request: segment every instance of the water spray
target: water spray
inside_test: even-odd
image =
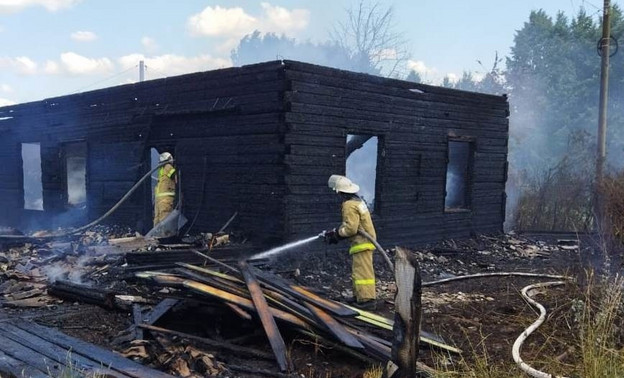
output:
[[[272,256],[280,254],[285,251],[311,242],[324,236],[325,232],[318,234],[318,235],[296,241],[277,247],[271,249],[257,254],[250,257],[249,260],[258,259],[268,258]]]

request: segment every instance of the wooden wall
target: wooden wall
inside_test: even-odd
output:
[[[199,73],[122,86],[1,108],[0,117],[11,117],[0,123],[5,138],[0,141],[2,158],[11,163],[0,168],[8,179],[0,183],[0,206],[11,209],[12,216],[0,217],[0,223],[15,225],[18,219],[26,226],[32,216],[42,215],[23,210],[20,142],[41,142],[45,217],[49,219],[66,212],[65,177],[62,143],[75,141],[86,141],[88,146],[87,191],[89,218],[93,220],[110,208],[149,168],[149,147],[167,148],[174,153],[181,175],[184,214],[191,220],[201,207],[194,231],[217,231],[235,211],[239,211],[238,226],[259,238],[277,238],[283,235],[282,196],[284,191],[283,138],[280,133],[283,128],[283,93],[285,84],[281,61]],[[148,185],[141,189],[109,219],[110,223],[126,224],[146,231],[151,225],[151,195]]]
[[[327,187],[327,179],[332,174],[345,174],[345,143],[347,134],[371,134],[379,137],[375,208],[374,217],[380,240],[389,244],[412,245],[449,238],[465,238],[473,234],[502,231],[504,216],[508,126],[508,105],[506,97],[471,93],[348,72],[296,62],[286,61],[287,92],[286,135],[287,194],[286,199],[287,234],[292,238],[312,234],[339,225],[340,204],[338,196]],[[448,139],[453,137],[471,137],[474,141],[474,159],[470,196],[472,200],[470,211],[447,212],[444,208]]]
[[[329,175],[345,172],[345,142],[347,134],[369,134],[379,137],[375,221],[382,242],[408,245],[503,230],[508,128],[508,104],[505,97],[464,92],[343,71],[291,61],[280,61],[161,79],[0,108],[0,132],[0,156],[6,164],[1,165],[0,206],[9,210],[9,215],[0,218],[0,223],[12,225],[21,220],[24,225],[34,214],[23,210],[20,142],[41,142],[45,217],[66,212],[63,142],[85,141],[88,147],[87,176],[88,218],[93,219],[105,212],[149,169],[149,148],[154,147],[174,153],[181,176],[184,214],[191,220],[199,213],[193,231],[216,232],[236,210],[239,214],[235,227],[247,231],[252,239],[267,244],[312,235],[339,223],[340,204],[337,195],[326,186]],[[444,199],[448,138],[465,137],[475,141],[470,211],[445,212]],[[151,194],[147,184],[108,221],[147,230],[151,224]]]

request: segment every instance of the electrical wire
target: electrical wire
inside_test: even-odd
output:
[[[135,68],[139,66],[135,66],[127,69],[123,71],[108,77],[92,83],[90,84],[80,88],[72,93],[79,93],[85,90],[86,89],[102,83],[118,77],[132,70],[137,69]]]
[[[150,70],[154,71],[162,78],[166,78],[170,76],[166,73],[157,69],[153,68],[154,67],[148,66],[146,64],[145,68],[147,73]]]

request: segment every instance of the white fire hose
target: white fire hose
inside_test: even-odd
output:
[[[530,296],[529,291],[537,288],[541,288],[564,285],[567,281],[553,281],[534,284],[524,287],[521,292],[522,296],[533,306],[539,309],[540,315],[538,319],[521,333],[515,341],[512,348],[512,356],[517,365],[526,373],[531,376],[537,378],[566,378],[561,376],[557,376],[537,370],[523,361],[520,355],[520,350],[524,342],[544,321],[546,317],[546,309],[539,303]]]

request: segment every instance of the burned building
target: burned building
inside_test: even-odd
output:
[[[234,212],[238,212],[237,227],[248,232],[252,239],[266,243],[313,235],[337,225],[339,218],[339,198],[326,186],[329,175],[346,173],[362,186],[362,194],[371,207],[381,242],[409,245],[449,238],[464,238],[473,234],[503,231],[508,134],[508,103],[506,97],[473,93],[356,73],[291,61],[276,61],[240,67],[203,72],[120,86],[0,108],[0,151],[2,180],[0,186],[1,222],[6,225],[48,227],[70,220],[77,223],[97,218],[119,200],[152,165],[150,157],[156,150],[173,152],[181,175],[182,210],[189,219],[197,216],[194,231],[216,231]],[[145,230],[151,227],[152,197],[150,185],[146,185],[107,220]]]

